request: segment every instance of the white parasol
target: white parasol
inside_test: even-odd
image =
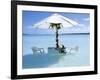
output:
[[[72,27],[78,24],[77,22],[68,18],[63,16],[56,13],[54,14],[53,14],[50,16],[46,18],[35,24],[34,25],[33,27],[36,28],[40,28],[45,29],[49,28],[51,22],[52,23],[61,23],[63,27],[63,28]]]

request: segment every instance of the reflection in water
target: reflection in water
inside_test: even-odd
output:
[[[61,57],[61,55],[57,55],[56,53],[56,55],[50,54],[32,54],[34,55],[31,54],[29,55],[25,55],[23,58],[23,68],[39,68],[48,67],[49,65],[57,63]]]

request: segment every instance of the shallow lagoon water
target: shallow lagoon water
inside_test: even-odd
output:
[[[52,54],[49,54],[48,51],[48,47],[55,47],[55,36],[53,35],[23,35],[23,53],[22,62],[23,62],[22,66],[24,69],[27,68],[40,68],[55,67],[68,67],[83,66],[88,66],[90,62],[89,60],[90,58],[90,50],[89,52],[90,46],[90,41],[89,34],[85,34],[83,35],[60,35],[59,37],[59,41],[61,45],[62,43],[65,47],[69,47],[72,48],[78,46],[79,50],[76,52],[70,54],[62,55],[64,56],[60,55],[57,55],[54,53]],[[32,47],[44,48],[45,52],[44,54],[33,54],[32,49]],[[54,54],[56,55],[52,55]]]

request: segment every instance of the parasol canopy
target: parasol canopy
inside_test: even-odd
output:
[[[32,26],[35,28],[38,28],[45,29],[49,28],[50,24],[51,23],[55,23],[56,24],[61,23],[63,27],[63,28],[72,27],[78,24],[76,21],[70,19],[59,14],[57,13],[55,13],[50,16],[46,18],[45,18]]]

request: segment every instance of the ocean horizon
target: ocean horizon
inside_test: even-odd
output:
[[[89,35],[91,33],[65,33],[63,34],[58,34],[61,35]],[[24,33],[21,35],[27,35],[40,36],[46,36],[44,35],[50,36],[50,35],[54,36],[56,34],[32,34]]]

